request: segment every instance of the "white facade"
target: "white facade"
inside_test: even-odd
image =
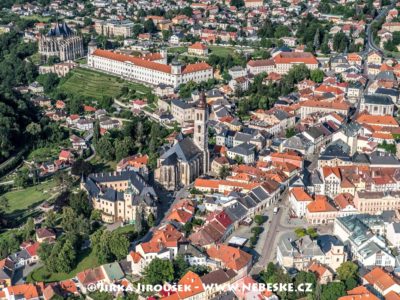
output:
[[[153,85],[165,84],[177,87],[182,84],[192,81],[199,83],[213,78],[213,68],[205,62],[183,66],[177,63],[169,65],[127,55],[120,54],[104,50],[96,50],[88,56],[88,66],[91,68],[100,70],[129,80],[129,79],[142,82]]]

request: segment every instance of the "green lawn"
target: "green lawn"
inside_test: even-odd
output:
[[[21,190],[13,191],[7,193],[3,195],[7,198],[9,203],[9,207],[6,212],[9,214],[15,214],[30,208],[30,207],[35,206],[51,197],[55,193],[51,190],[56,186],[56,182],[53,180],[49,180],[39,185],[31,187],[26,188]]]
[[[115,161],[106,161],[97,155],[89,162],[93,165],[96,172],[113,171],[116,169],[117,162]]]
[[[210,54],[212,54],[223,57],[227,56],[229,54],[233,55],[235,50],[236,49],[232,47],[214,46],[209,46],[210,52]]]
[[[21,18],[28,20],[37,20],[39,22],[48,23],[51,19],[51,17],[45,17],[38,15],[31,15],[29,16],[21,16]]]
[[[150,88],[140,84],[125,81],[117,77],[86,69],[80,68],[71,71],[71,76],[61,83],[58,89],[61,91],[78,96],[92,98],[97,100],[102,98],[104,96],[115,98],[120,94],[122,87],[126,86],[141,94],[146,94],[151,91]]]
[[[29,153],[27,160],[31,161],[32,160],[38,163],[43,162],[49,161],[49,160],[58,158],[59,152],[60,154],[60,149],[51,147],[42,147],[44,148],[40,148],[36,149]]]
[[[185,52],[187,52],[187,47],[186,47],[180,46],[182,47],[172,47],[167,49],[168,53],[173,54],[181,54]]]
[[[115,233],[122,234],[135,233],[135,225],[131,224],[127,225],[124,226],[120,227],[119,227],[113,231]]]
[[[52,274],[45,269],[45,267],[41,267],[35,270],[29,274],[27,278],[27,282],[47,282],[45,283],[51,282],[60,281],[72,278],[78,273],[82,271],[90,268],[94,268],[100,265],[94,253],[91,249],[87,249],[78,255],[78,263],[76,267],[69,273],[54,273]]]

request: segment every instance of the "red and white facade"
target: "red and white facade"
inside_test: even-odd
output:
[[[152,60],[145,57],[136,57],[99,49],[97,49],[88,54],[88,67],[102,71],[130,80],[139,81],[144,83],[153,85],[164,84],[176,87],[189,81],[193,81],[198,83],[213,78],[213,68],[205,62],[190,64],[184,66],[175,62],[170,65]]]

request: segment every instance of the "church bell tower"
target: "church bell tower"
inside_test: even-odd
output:
[[[210,157],[208,147],[208,127],[207,129],[208,112],[206,100],[204,92],[201,92],[198,103],[195,109],[194,134],[193,139],[194,137],[194,142],[198,148],[202,151],[203,155],[203,174],[209,172],[210,166]]]

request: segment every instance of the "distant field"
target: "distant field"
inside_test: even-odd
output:
[[[94,252],[89,249],[89,250],[84,251],[78,255],[78,263],[75,269],[68,273],[54,273],[52,274],[46,271],[45,267],[41,267],[35,270],[27,276],[27,282],[50,282],[61,281],[75,277],[76,274],[84,270],[97,267],[99,264],[97,258],[94,254]]]
[[[186,52],[187,52],[187,47],[183,47],[184,46],[180,47],[174,47],[168,48],[168,53],[172,54],[176,54],[176,53],[180,54]]]
[[[96,100],[100,99],[104,96],[115,98],[120,94],[122,87],[127,86],[135,90],[141,94],[146,94],[150,92],[150,88],[140,84],[125,81],[117,77],[86,69],[79,68],[72,71],[72,75],[57,88],[61,91],[75,95],[91,98]]]
[[[228,55],[229,54],[233,55],[235,50],[235,48],[231,47],[213,46],[209,46],[210,54],[213,54],[219,56],[223,56],[223,57]]]
[[[32,15],[30,16],[21,16],[21,18],[29,20],[38,20],[39,22],[48,23],[51,19],[51,17],[45,17],[38,15]]]

